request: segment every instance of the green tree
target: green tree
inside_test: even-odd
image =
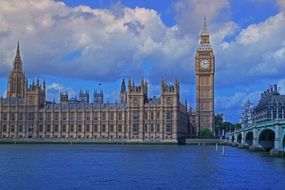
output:
[[[203,130],[202,128],[199,134],[200,137],[213,137],[214,136],[212,132],[207,128],[203,128]]]

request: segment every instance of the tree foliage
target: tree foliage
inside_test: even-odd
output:
[[[201,130],[199,136],[202,137],[213,137],[214,135],[208,128],[204,128],[202,129]]]

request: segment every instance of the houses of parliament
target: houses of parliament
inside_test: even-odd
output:
[[[62,140],[67,139],[98,140],[140,142],[177,142],[181,139],[189,138],[191,131],[195,131],[195,133],[203,128],[213,129],[214,91],[214,58],[212,49],[209,40],[209,35],[205,21],[201,34],[200,45],[197,51],[195,68],[196,72],[197,99],[196,103],[195,124],[190,125],[190,116],[186,105],[180,102],[180,84],[177,80],[172,84],[168,84],[165,80],[161,81],[161,92],[160,97],[148,97],[148,83],[143,78],[138,85],[129,79],[127,84],[123,78],[121,85],[120,91],[118,95],[120,99],[119,103],[109,103],[104,102],[103,91],[95,91],[93,95],[93,99],[91,102],[89,91],[80,91],[79,99],[70,99],[67,92],[60,92],[60,102],[50,101],[46,100],[46,83],[38,80],[29,83],[23,71],[23,64],[20,53],[19,41],[18,44],[12,70],[9,75],[7,88],[7,96],[0,99],[0,139],[57,139]],[[191,126],[195,128],[191,130]]]

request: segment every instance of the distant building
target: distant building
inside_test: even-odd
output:
[[[80,91],[79,100],[75,99],[69,99],[67,92],[60,92],[60,102],[50,101],[46,101],[46,83],[40,84],[39,79],[28,86],[28,81],[23,72],[23,65],[20,55],[19,42],[12,71],[9,75],[8,83],[7,98],[0,98],[0,138],[15,139],[13,138],[50,139],[105,139],[109,140],[114,139],[122,139],[131,141],[150,142],[148,141],[171,142],[175,142],[188,136],[188,119],[186,106],[180,102],[180,84],[176,80],[173,85],[168,84],[164,81],[161,82],[161,96],[148,98],[148,83],[143,79],[140,84],[136,84],[129,79],[127,87],[123,79],[120,92],[120,103],[104,103],[102,90],[94,92],[94,99],[91,103],[88,91]]]
[[[271,86],[265,91],[261,94],[261,97],[257,105],[254,109],[253,120],[256,123],[261,123],[270,121],[274,121],[276,119],[284,119],[285,117],[284,104],[285,106],[285,95],[280,95],[279,91],[278,93],[277,85],[272,85],[274,86]]]
[[[191,137],[195,137],[198,136],[197,125],[197,117],[196,112],[194,112],[190,107],[189,113],[188,111],[189,125],[189,132]]]
[[[224,121],[224,116],[221,112],[221,114],[216,114],[215,117],[215,135],[216,137],[220,137],[225,135],[225,130],[223,128],[223,123],[225,120]]]
[[[243,107],[242,114],[240,118],[241,127],[242,129],[247,128],[252,126],[253,122],[253,109],[254,109],[253,105],[250,101],[249,99],[248,102],[247,100]]]

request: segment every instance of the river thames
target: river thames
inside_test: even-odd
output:
[[[225,147],[225,157],[222,156],[222,150],[220,146],[217,153],[215,146],[182,146],[168,145],[164,146],[152,145],[58,145],[0,145],[0,190],[53,189],[64,189],[68,190],[91,189],[198,189],[284,189],[285,185],[285,159],[279,158],[273,158],[260,153],[256,153],[232,147]]]

